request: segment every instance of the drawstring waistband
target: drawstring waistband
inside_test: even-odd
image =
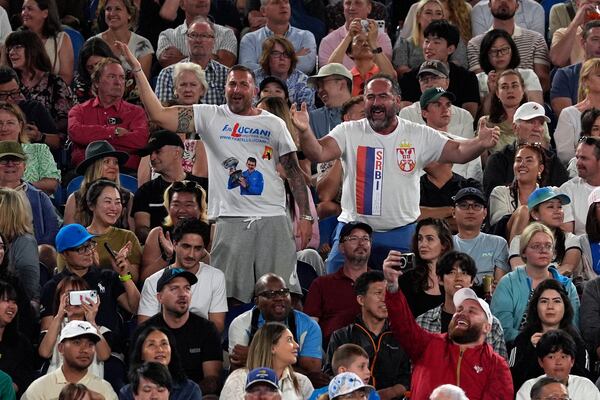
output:
[[[257,216],[253,217],[250,217],[246,219],[243,220],[243,222],[247,222],[246,230],[248,230],[250,229],[253,222],[257,221],[262,219],[262,217],[258,217]]]

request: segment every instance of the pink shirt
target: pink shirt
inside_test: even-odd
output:
[[[320,42],[318,56],[318,62],[319,68],[327,64],[330,56],[338,45],[342,42],[347,33],[346,25],[342,25],[341,27],[331,32]],[[385,33],[377,35],[377,45],[382,48],[384,54],[391,60],[392,56],[392,47],[390,37]],[[344,54],[343,65],[349,70],[354,67],[354,61]]]

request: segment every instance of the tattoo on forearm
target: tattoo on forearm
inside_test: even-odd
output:
[[[193,111],[192,107],[180,107],[178,113],[178,123],[177,132],[184,133],[190,133],[194,131],[193,118]]]
[[[303,215],[310,215],[310,209],[307,190],[298,161],[297,156],[295,152],[291,152],[280,157],[279,161],[285,170],[290,187],[295,200],[300,210]]]

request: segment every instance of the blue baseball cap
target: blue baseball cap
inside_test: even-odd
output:
[[[249,387],[257,383],[265,383],[269,385],[278,390],[279,390],[278,383],[278,379],[275,371],[269,368],[264,367],[260,367],[252,370],[248,373],[245,388],[246,391]]]
[[[556,198],[556,199],[560,200],[561,204],[564,205],[570,204],[571,200],[569,196],[565,194],[559,193],[555,191],[553,187],[548,186],[539,188],[532,192],[528,198],[527,206],[529,210],[542,203]]]
[[[62,227],[59,231],[57,235],[55,241],[57,253],[61,253],[70,249],[77,248],[91,239],[95,237],[95,235],[91,235],[82,225],[78,224],[69,224]]]

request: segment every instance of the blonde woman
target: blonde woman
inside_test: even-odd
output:
[[[292,365],[296,363],[299,346],[289,329],[285,325],[275,322],[271,322],[266,324],[257,331],[250,344],[245,368],[238,369],[229,375],[222,390],[220,400],[236,400],[244,398],[244,389],[248,372],[254,368],[263,367],[271,368],[276,372],[282,400],[295,400],[308,399],[312,393],[314,389],[311,383],[305,375],[294,372]]]
[[[410,70],[419,66],[425,61],[423,51],[423,43],[424,39],[423,32],[432,21],[446,18],[445,9],[440,0],[422,0],[417,3],[416,11],[413,16],[413,28],[409,38],[398,37],[393,49],[393,54],[392,61],[397,73],[399,77]]]
[[[174,93],[173,100],[166,105],[187,105],[200,104],[202,98],[205,94],[208,87],[205,72],[200,65],[190,62],[183,62],[175,64],[173,72],[173,87]],[[195,135],[187,135],[184,133],[178,133],[184,144],[184,152],[182,161],[182,165],[185,172],[195,176],[208,178],[208,168],[206,154],[203,142],[197,139]],[[140,186],[159,175],[154,173],[150,161],[150,156],[146,156],[141,159],[137,172],[138,186]]]
[[[554,135],[556,146],[557,154],[560,160],[566,165],[572,157],[574,157],[581,131],[581,114],[585,111],[592,108],[600,108],[600,58],[593,58],[584,62],[581,68],[579,79],[578,100],[577,104],[565,108],[561,111]]]
[[[89,144],[86,149],[85,158],[76,168],[76,173],[84,175],[80,188],[69,196],[65,205],[64,218],[64,224],[78,223],[84,226],[88,226],[92,220],[92,213],[87,208],[85,201],[85,196],[90,185],[95,181],[99,179],[106,179],[115,182],[121,191],[121,197],[123,208],[121,215],[114,226],[125,229],[134,230],[135,226],[134,220],[130,215],[133,199],[131,193],[120,185],[119,173],[120,167],[127,161],[128,157],[127,153],[115,150],[113,146],[106,141],[96,141]]]
[[[460,35],[460,40],[456,50],[453,54],[450,60],[457,64],[467,68],[466,44],[472,37],[471,26],[471,20],[470,16],[472,6],[463,0],[439,0],[444,10],[444,17],[459,29]],[[420,3],[414,3],[411,7],[405,20],[406,21],[400,33],[399,38],[409,39],[412,35],[415,27],[418,21],[416,17],[417,8]]]
[[[33,186],[49,195],[53,194],[57,187],[61,176],[53,156],[48,146],[44,143],[29,143],[30,139],[25,129],[26,125],[25,117],[22,111],[18,106],[11,103],[0,103],[0,122],[4,126],[0,133],[0,141],[12,141],[21,143],[23,150],[27,156],[27,162],[23,176],[23,180],[32,184]]]
[[[39,283],[40,277],[39,257],[38,252],[37,242],[33,234],[33,224],[31,210],[28,202],[23,192],[5,188],[0,188],[0,230],[7,240],[9,249],[9,264],[16,272],[19,279],[23,285],[25,291],[32,303],[37,309],[39,305],[40,291]]]
[[[526,319],[526,311],[531,292],[543,281],[547,279],[554,279],[560,282],[567,292],[574,311],[574,324],[578,327],[579,315],[579,299],[576,288],[570,279],[561,275],[552,263],[555,253],[555,238],[550,228],[540,222],[532,222],[524,229],[520,237],[519,248],[519,253],[525,264],[515,269],[503,277],[498,284],[493,294],[491,305],[492,312],[500,321],[504,331],[505,341],[510,342],[514,341]]]

